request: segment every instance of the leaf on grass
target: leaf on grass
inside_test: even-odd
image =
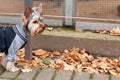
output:
[[[50,61],[53,59],[49,58],[44,58],[43,61],[43,63],[48,65],[49,63],[50,65]]]
[[[110,30],[96,30],[97,33],[108,34],[112,35],[113,36],[120,36],[120,28],[119,27],[115,27],[117,28],[114,28]]]
[[[62,27],[58,27],[54,29],[57,31],[62,31],[64,29]]]
[[[102,34],[106,34],[110,32],[106,30],[105,30],[96,30],[96,32]]]
[[[46,30],[51,31],[55,30],[54,29],[53,27],[49,27],[47,28],[46,29]]]
[[[116,36],[120,36],[120,28],[119,27],[115,27],[117,28],[112,28],[114,29],[110,30],[110,35]]]
[[[120,28],[118,27],[114,28],[111,30],[111,33],[116,33],[120,34]]]

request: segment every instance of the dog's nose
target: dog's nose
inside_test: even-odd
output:
[[[44,27],[47,28],[49,26],[46,24],[44,24]]]
[[[41,23],[41,27],[44,29],[48,27],[48,25],[43,23],[42,25]]]

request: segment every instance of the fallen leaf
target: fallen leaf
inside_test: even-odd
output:
[[[63,30],[62,27],[58,27],[54,29],[57,31],[62,31]]]
[[[46,30],[51,31],[55,30],[54,29],[53,27],[47,27]]]
[[[68,54],[66,53],[69,53],[69,50],[65,49],[64,52],[64,53]]]
[[[53,56],[60,56],[62,54],[60,53],[61,52],[55,51],[51,53]]]
[[[40,56],[46,54],[48,52],[42,49],[39,49],[37,50],[32,51],[34,55]]]
[[[73,71],[75,70],[75,67],[71,65],[69,65],[65,63],[63,64],[64,66],[64,70],[68,70]]]
[[[114,70],[109,70],[109,73],[113,75],[117,75],[116,71]]]
[[[43,61],[43,63],[48,64],[46,65],[50,64],[50,60],[53,60],[50,58],[44,58]]]
[[[56,69],[59,69],[64,70],[64,63],[60,62],[62,63],[57,63],[55,66]]]
[[[96,30],[96,32],[102,34],[106,34],[110,32],[107,30]]]
[[[37,67],[39,66],[37,62],[36,61],[32,61],[32,66]]]
[[[82,64],[80,64],[76,66],[76,70],[74,71],[82,71]]]
[[[32,71],[32,69],[28,67],[24,66],[23,69],[21,69],[22,72],[26,72],[27,73]]]
[[[22,64],[22,66],[40,66],[42,68],[52,68],[65,70],[76,71],[84,71],[90,73],[97,73],[110,74],[120,76],[120,59],[116,58],[102,57],[95,57],[91,55],[84,49],[80,50],[79,48],[74,48],[76,47],[73,48],[69,50],[65,49],[64,52],[65,53],[60,53],[59,51],[55,51],[51,52],[41,49],[34,50],[33,53],[34,54],[32,58],[32,61],[28,61],[21,57],[21,54],[19,54],[20,60],[15,63],[19,64]],[[23,72],[28,72],[30,71],[28,68],[28,70],[24,68],[23,67]]]
[[[38,57],[34,56],[33,60],[37,62],[37,63],[42,62],[42,59]]]
[[[78,62],[79,61],[81,60],[79,55],[75,53],[76,54],[72,54],[71,55],[72,51],[69,56],[73,59]]]
[[[55,68],[56,65],[54,60],[50,60],[49,68],[50,67],[51,68]]]

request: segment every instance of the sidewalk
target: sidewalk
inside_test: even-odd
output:
[[[33,67],[32,70],[33,68],[32,72],[27,73],[19,72],[21,71],[17,72],[14,73],[5,71],[1,65],[0,68],[0,80],[120,80],[120,77],[114,76],[104,75],[106,74],[102,75],[104,74],[91,74],[83,72],[74,72],[62,70],[57,70],[55,69],[45,68],[44,69]]]

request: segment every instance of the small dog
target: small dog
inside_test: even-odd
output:
[[[28,6],[25,10],[22,16],[22,21],[21,23],[11,27],[0,27],[0,52],[3,52],[1,53],[5,52],[6,55],[3,58],[1,62],[2,66],[8,71],[15,72],[15,71],[19,71],[19,67],[18,69],[15,65],[15,61],[19,59],[17,58],[16,54],[19,50],[20,49],[27,43],[27,32],[29,32],[32,36],[36,36],[38,34],[42,33],[45,29],[47,25],[42,22],[43,18],[42,15],[42,5],[41,3],[38,7],[34,7],[32,8]]]

